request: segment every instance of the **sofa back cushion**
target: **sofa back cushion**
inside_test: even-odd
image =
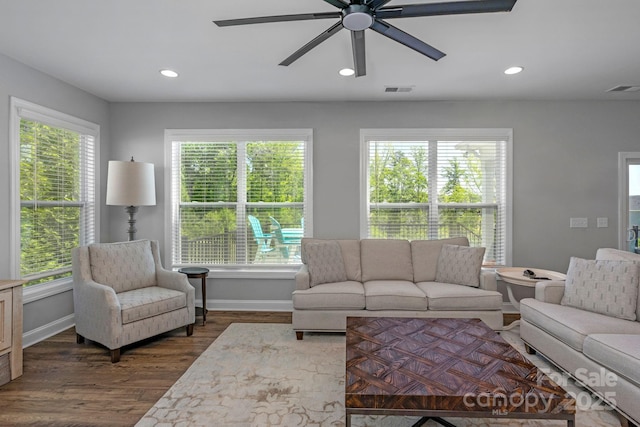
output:
[[[355,239],[351,240],[335,240],[325,239],[303,238],[301,244],[301,259],[303,263],[308,265],[306,246],[311,243],[328,242],[336,242],[340,245],[340,249],[342,254],[347,280],[357,281],[361,281],[362,277],[360,259],[360,241]]]
[[[609,248],[598,248],[596,255],[596,260],[608,260],[629,261],[634,262],[640,264],[640,254],[636,254],[632,252],[617,249]],[[639,283],[638,295],[638,299],[636,311],[636,319],[640,321],[640,285]]]
[[[480,286],[480,275],[485,248],[481,247],[472,247],[446,244],[442,247],[438,261],[436,277],[437,282],[476,287]]]
[[[411,247],[408,240],[388,239],[362,239],[360,242],[362,277],[363,282],[374,280],[400,280],[413,281],[413,271],[411,253]]]
[[[638,292],[639,274],[638,265],[634,262],[610,260],[588,260],[572,257],[567,274],[564,294],[560,304],[628,320],[636,320],[636,313],[638,302]]]
[[[345,282],[347,279],[344,262],[340,245],[335,241],[328,241],[324,242],[316,242],[305,245],[307,263],[310,279],[310,287],[326,283]]]
[[[465,237],[457,237],[455,238],[432,240],[415,240],[410,242],[411,250],[414,280],[416,283],[421,282],[428,282],[435,281],[438,261],[442,247],[446,244],[464,246],[468,246],[470,241]]]
[[[88,246],[91,272],[94,282],[109,286],[117,293],[156,285],[156,267],[149,240],[140,240],[132,242],[104,243],[93,244]]]

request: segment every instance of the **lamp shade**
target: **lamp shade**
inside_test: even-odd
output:
[[[106,195],[106,204],[120,206],[151,206],[156,204],[154,165],[150,163],[137,162],[133,161],[109,161],[108,166],[107,188]]]

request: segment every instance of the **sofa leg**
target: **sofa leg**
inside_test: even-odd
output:
[[[527,344],[525,342],[525,349],[527,353],[528,354],[532,355],[536,354],[536,350],[531,347]]]
[[[621,426],[622,427],[636,427],[636,424],[635,424],[627,419],[625,416],[616,411],[616,414],[620,422]]]
[[[303,331],[296,331],[296,336],[297,340],[303,340]]]
[[[190,324],[186,326],[186,332],[187,336],[192,336],[194,329],[194,324]]]
[[[85,338],[79,334],[76,334],[76,343],[79,344],[83,344],[85,342]]]
[[[114,363],[118,363],[120,360],[120,348],[116,349],[110,350],[111,362]]]

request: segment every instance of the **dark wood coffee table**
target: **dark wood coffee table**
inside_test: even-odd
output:
[[[373,317],[351,317],[347,319],[346,340],[346,371],[345,394],[346,426],[350,427],[352,414],[422,416],[416,427],[431,418],[446,426],[452,425],[439,417],[550,419],[567,420],[568,427],[573,427],[575,420],[575,400],[479,319],[428,319]]]

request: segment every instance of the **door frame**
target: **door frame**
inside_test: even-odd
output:
[[[629,215],[629,188],[628,184],[629,180],[628,173],[628,169],[629,165],[640,165],[640,152],[619,152],[618,155],[618,248],[622,250],[628,250],[628,244],[627,239],[628,235]]]

